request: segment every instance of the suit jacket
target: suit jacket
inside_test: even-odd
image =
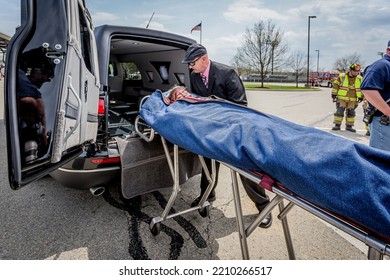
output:
[[[243,105],[247,105],[247,100],[244,86],[240,78],[235,71],[235,70],[230,67],[223,64],[217,62],[211,61],[210,68],[208,83],[208,88],[206,88],[199,73],[192,72],[190,77],[191,89],[192,92],[201,96],[206,97],[212,95]]]

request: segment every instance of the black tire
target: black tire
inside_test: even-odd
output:
[[[153,236],[155,236],[159,235],[159,234],[161,230],[161,224],[159,223],[154,224],[153,227],[150,223],[150,230]]]
[[[198,210],[200,215],[203,217],[208,217],[210,212],[209,206],[207,206]]]

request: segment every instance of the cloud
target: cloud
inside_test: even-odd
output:
[[[115,14],[104,12],[97,12],[91,15],[93,19],[94,22],[98,22],[107,23],[116,21],[120,19],[121,18],[115,15]]]
[[[226,19],[232,21],[236,23],[241,23],[257,21],[255,19],[267,20],[270,19],[274,20],[284,18],[281,14],[274,10],[262,7],[263,1],[245,0],[239,0],[229,5],[227,9],[223,14]]]
[[[169,32],[164,25],[164,24],[157,22],[151,21],[148,28],[151,29],[162,31],[167,31]],[[145,28],[147,26],[149,21],[145,21],[144,23],[139,25],[138,27],[143,27]]]
[[[152,17],[152,21],[156,20],[161,21],[168,21],[174,19],[172,18],[176,18],[174,16],[165,14],[161,14],[156,12],[155,13],[151,12],[152,13],[146,13],[138,14],[138,13],[131,16],[134,18],[143,19],[147,19],[145,20],[149,21],[151,17]],[[153,15],[153,18],[152,16]]]
[[[205,39],[202,43],[207,49],[211,60],[214,60],[225,64],[229,64],[237,52],[237,48],[241,46],[241,44],[244,33],[235,33],[237,34],[232,34],[215,38],[213,40]],[[220,47],[222,46],[230,46],[228,47]]]

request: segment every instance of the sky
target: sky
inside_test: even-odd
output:
[[[91,14],[95,26],[106,24],[146,27],[150,21],[148,28],[179,34],[201,42],[208,49],[209,57],[213,60],[230,65],[237,50],[242,44],[243,35],[247,29],[252,29],[257,22],[270,20],[284,33],[283,38],[288,45],[290,49],[288,54],[298,51],[304,53],[307,57],[308,41],[308,16],[317,16],[310,20],[310,63],[312,70],[318,68],[323,71],[332,70],[336,59],[353,54],[359,55],[363,67],[380,58],[377,52],[384,52],[390,37],[390,7],[382,0],[342,0],[319,0],[315,1],[299,0],[201,0],[194,1],[177,0],[86,0],[87,6]],[[0,32],[12,36],[20,20],[20,4],[18,0],[0,0]],[[202,21],[202,31],[195,31],[191,33],[191,29]]]

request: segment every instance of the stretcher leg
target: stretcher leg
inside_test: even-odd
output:
[[[197,210],[199,211],[200,215],[204,217],[208,216],[210,203],[206,200],[208,196],[213,188],[215,183],[216,173],[216,167],[215,160],[212,160],[212,169],[211,174],[208,169],[202,156],[198,156],[203,169],[209,182],[209,184],[205,192],[200,201],[198,206],[194,207],[175,213],[169,214],[180,190],[179,165],[179,147],[176,145],[174,145],[173,156],[173,161],[171,156],[165,139],[162,136],[161,139],[164,150],[168,164],[173,180],[173,188],[172,193],[164,210],[161,216],[155,217],[152,220],[149,226],[152,234],[156,236],[160,233],[161,222],[163,222],[168,219],[191,212]]]
[[[249,259],[249,255],[246,236],[245,227],[243,221],[242,207],[241,204],[239,192],[236,172],[232,169],[231,170],[232,186],[234,203],[235,207],[236,219],[238,228],[240,244],[241,245],[242,257],[245,261]]]
[[[160,138],[162,139],[164,148],[173,179],[173,191],[161,216],[162,220],[165,221],[175,201],[177,196],[180,191],[179,178],[179,167],[178,150],[178,146],[174,144],[174,154],[173,159],[174,157],[173,164],[164,138]]]
[[[162,145],[163,143],[164,150],[168,163],[169,168],[173,179],[173,191],[161,216],[153,218],[150,224],[150,229],[153,235],[159,235],[160,231],[161,224],[160,223],[166,220],[171,209],[176,199],[177,195],[180,190],[179,180],[179,176],[178,169],[179,171],[178,150],[178,146],[174,144],[174,160],[172,163],[172,159],[169,153],[165,139],[161,136]]]
[[[289,257],[290,260],[294,260],[296,259],[292,241],[287,219],[287,215],[283,215],[279,214],[278,217],[281,221],[285,239],[286,244]],[[288,204],[285,208],[283,200],[278,204],[280,213],[286,213],[292,208],[293,204]]]
[[[292,240],[287,220],[287,215],[292,208],[293,208],[294,204],[290,202],[284,208],[284,202],[282,201],[279,205],[280,214],[276,217],[280,220],[281,220],[284,234],[287,248],[290,261],[291,260],[295,260],[295,252],[293,247]]]
[[[258,227],[268,214],[281,202],[283,198],[279,196],[275,196],[267,205],[258,215],[255,219],[248,227],[246,231],[247,236],[249,236],[254,230],[258,228]]]
[[[249,254],[247,242],[247,238],[260,224],[269,213],[278,205],[281,212],[285,208],[283,202],[283,198],[280,196],[275,196],[259,214],[251,224],[245,230],[245,226],[243,222],[243,217],[242,210],[239,193],[237,176],[237,172],[231,168],[231,173],[233,194],[235,207],[236,216],[238,228],[240,243],[242,254],[243,259],[249,259]],[[290,259],[295,259],[295,255],[292,243],[292,241],[286,216],[284,215],[281,220],[286,242],[288,253]],[[239,173],[245,176],[245,173]],[[249,176],[248,178],[252,179],[254,178]],[[255,183],[259,183],[258,179]]]
[[[368,254],[367,258],[370,260],[383,260],[384,254],[379,251],[371,247],[369,247],[368,250]]]
[[[209,202],[206,200],[214,187],[216,178],[216,165],[215,160],[211,160],[211,174],[209,169],[208,169],[204,159],[203,156],[198,155],[201,164],[209,184],[200,200],[198,205],[200,214],[204,217],[207,216],[206,212],[208,213],[207,209],[209,208],[205,207],[209,205]],[[206,203],[208,204],[206,206],[205,202]]]

